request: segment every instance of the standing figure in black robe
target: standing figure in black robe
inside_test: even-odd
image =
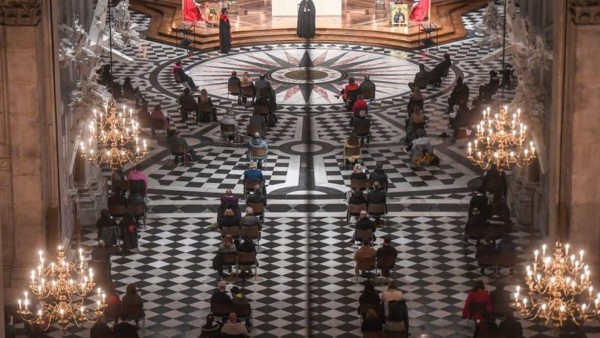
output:
[[[298,13],[297,29],[297,33],[298,37],[305,38],[314,38],[316,30],[315,23],[315,6],[312,0],[302,0],[299,6]]]
[[[229,19],[227,15],[227,9],[222,7],[219,23],[219,33],[220,49],[221,53],[229,53],[231,46],[231,25]]]

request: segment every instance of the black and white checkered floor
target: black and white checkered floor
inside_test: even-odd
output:
[[[348,120],[339,103],[313,104],[308,110],[283,100],[279,112],[279,124],[268,132],[271,154],[264,171],[269,187],[269,205],[260,248],[258,277],[237,282],[252,301],[255,337],[360,337],[360,321],[356,312],[361,286],[354,278],[353,247],[349,240],[353,229],[345,221],[345,199],[350,173],[342,164],[342,142],[348,132]],[[391,179],[389,211],[385,226],[377,233],[380,246],[382,234],[389,234],[400,253],[395,276],[408,301],[412,338],[427,332],[429,337],[469,337],[473,330],[460,316],[462,305],[477,274],[473,246],[465,248],[461,241],[472,183],[479,175],[463,158],[464,141],[452,142],[439,136],[444,132],[449,133],[447,117],[443,114],[449,92],[457,76],[465,77],[474,96],[478,85],[486,81],[489,70],[500,68],[500,63],[481,64],[480,59],[492,51],[478,46],[476,37],[419,52],[397,51],[381,48],[341,45],[326,45],[330,49],[360,51],[362,58],[395,57],[433,67],[445,52],[453,56],[453,69],[441,88],[425,90],[425,108],[429,121],[427,129],[441,161],[440,166],[411,170],[407,164],[408,156],[401,142],[408,97],[406,83],[414,75],[395,70],[398,90],[373,103],[370,112],[375,125],[373,141],[363,150],[363,163],[369,170],[380,160]],[[146,310],[146,326],[140,333],[147,337],[197,337],[209,310],[209,299],[218,281],[216,272],[210,267],[219,242],[219,234],[207,228],[216,221],[217,197],[228,187],[241,194],[241,179],[245,164],[245,149],[221,143],[217,124],[197,124],[189,120],[183,123],[177,113],[176,98],[182,90],[173,83],[169,70],[175,59],[183,59],[190,69],[211,60],[223,63],[233,59],[239,64],[249,64],[249,52],[255,62],[259,53],[310,47],[292,44],[233,48],[229,57],[213,52],[188,55],[187,51],[145,40],[140,48],[124,50],[136,60],[132,65],[118,64],[114,72],[117,77],[129,76],[140,87],[152,106],[160,103],[170,115],[172,126],[180,131],[201,157],[197,163],[173,168],[169,161],[164,135],[158,135],[150,158],[145,164],[150,181],[148,227],[141,235],[138,253],[123,257],[113,256],[113,274],[118,291],[122,293],[128,283],[135,283],[141,288]],[[237,106],[232,100],[216,95],[213,99],[222,115],[226,109],[234,109],[242,131],[252,110]],[[539,235],[532,229],[517,227],[512,235],[522,253],[537,243]],[[550,337],[554,335],[552,328],[523,320],[526,337]],[[307,162],[308,155],[289,149],[315,141],[322,149]],[[210,78],[203,76],[202,81],[223,83],[231,69],[224,69]],[[480,20],[479,11],[464,17],[470,28]],[[142,32],[147,26],[147,17],[132,13]],[[85,246],[94,246],[94,236],[92,227],[86,231]],[[493,290],[494,277],[483,276]],[[88,336],[81,330],[73,330],[73,336]],[[506,100],[514,94],[510,90],[504,93]],[[517,282],[517,277],[505,277],[512,282]]]

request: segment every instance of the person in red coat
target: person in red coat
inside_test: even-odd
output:
[[[367,102],[365,100],[363,96],[364,95],[358,95],[357,99],[354,104],[353,107],[353,111],[355,115],[355,117],[359,117],[357,116],[356,116],[360,110],[365,110],[365,112],[368,108]]]
[[[465,319],[469,318],[475,320],[475,321],[488,320],[492,311],[492,305],[490,296],[488,292],[485,288],[483,281],[477,280],[473,289],[469,294],[466,300],[462,313],[462,318]]]

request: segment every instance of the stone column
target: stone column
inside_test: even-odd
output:
[[[551,209],[550,218],[551,234],[557,239],[565,239],[587,251],[596,266],[600,261],[600,209],[598,169],[600,165],[600,119],[598,119],[598,108],[600,104],[600,85],[594,70],[600,68],[600,6],[571,0],[567,3],[562,1],[553,3],[560,8],[555,11],[554,58],[553,95],[550,150],[552,176],[550,200]]]

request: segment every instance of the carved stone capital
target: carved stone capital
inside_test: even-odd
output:
[[[600,0],[569,0],[569,9],[572,15],[573,22],[577,25],[596,25],[600,24]]]
[[[1,0],[0,4],[1,24],[12,26],[36,26],[39,22],[41,18],[41,6],[42,8],[41,0]]]

